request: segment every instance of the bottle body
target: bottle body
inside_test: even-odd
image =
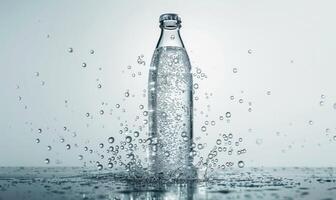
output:
[[[151,168],[156,174],[161,174],[168,177],[178,178],[181,176],[185,177],[190,171],[192,160],[190,153],[193,135],[192,116],[193,118],[192,78],[190,61],[186,51],[183,47],[169,46],[156,47],[152,60],[149,75],[148,95],[149,99],[149,134],[151,141],[149,152],[149,157]]]

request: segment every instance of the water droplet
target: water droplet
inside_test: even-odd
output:
[[[35,141],[36,143],[40,143],[40,139],[38,137]]]
[[[139,137],[139,132],[137,131],[134,132],[134,137]]]
[[[113,168],[113,163],[111,162],[109,162],[108,165],[109,168]]]
[[[116,104],[116,108],[120,108],[120,104]]]
[[[115,141],[114,137],[110,137],[109,136],[108,141],[110,144],[114,143],[114,139]]]
[[[67,150],[70,150],[71,149],[71,145],[69,144],[67,144],[66,147]]]
[[[230,118],[231,117],[231,113],[230,112],[226,112],[225,116],[227,117],[225,118]]]
[[[61,143],[64,143],[65,141],[64,137],[63,139],[62,137],[60,140]]]
[[[222,116],[219,117],[220,120],[224,120],[224,117]]]
[[[99,145],[100,148],[103,148],[104,146],[103,142],[102,144],[101,142]]]
[[[243,99],[239,99],[239,103],[243,103]]]
[[[222,142],[221,139],[217,139],[216,143],[217,145],[221,145]]]
[[[310,125],[313,125],[313,121],[311,119],[309,122]]]
[[[142,110],[144,107],[144,105],[140,105],[139,108]]]
[[[129,143],[132,141],[132,137],[128,136],[126,136],[126,142]]]
[[[50,151],[52,150],[52,147],[51,146],[47,146],[47,150]]]
[[[49,164],[50,163],[50,159],[46,158],[44,162],[46,163],[44,164]]]
[[[233,73],[237,73],[238,69],[237,71],[237,68],[233,68]]]
[[[206,130],[206,126],[202,126],[201,129],[204,133]]]
[[[81,160],[83,160],[83,155],[78,155],[78,159]]]
[[[103,165],[99,164],[97,166],[98,170],[102,170],[103,169]]]
[[[198,144],[197,147],[199,150],[203,149],[203,145],[202,144]]]
[[[129,97],[129,95],[130,95],[128,91],[126,92],[125,93],[125,97]]]
[[[38,133],[42,133],[42,129],[40,129],[42,128],[38,129]]]
[[[98,83],[97,88],[101,89],[99,88],[102,88],[102,86],[103,85],[99,84]]]
[[[146,112],[145,110],[143,113],[144,116],[147,116],[148,114],[147,110]]]
[[[104,110],[100,110],[100,114],[103,115],[104,114]]]
[[[325,99],[325,95],[322,94],[321,97],[323,99]]]
[[[216,124],[215,121],[211,121],[211,125],[214,126]]]
[[[94,50],[90,50],[90,54],[94,54],[95,51]]]
[[[68,48],[68,52],[71,53],[73,52],[73,48],[69,47],[71,48]]]
[[[243,168],[245,165],[243,161],[239,161],[238,163],[238,167],[241,168]]]
[[[82,64],[82,68],[83,66],[85,68],[87,65],[84,61]]]
[[[90,113],[86,113],[86,117],[89,117],[90,115]]]

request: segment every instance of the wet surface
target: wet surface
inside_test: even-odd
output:
[[[112,173],[108,171],[98,171],[86,168],[56,167],[25,168],[21,167],[2,167],[0,170],[0,200],[15,199],[128,199],[319,199],[328,200],[335,199],[336,195],[336,168],[251,168],[232,170],[217,171],[207,180],[190,181],[182,183],[163,183],[159,180],[151,181],[142,177],[136,179],[131,179],[123,173]]]

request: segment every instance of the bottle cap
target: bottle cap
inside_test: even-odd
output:
[[[159,19],[159,23],[160,22],[167,20],[175,20],[179,23],[181,23],[181,19],[177,14],[173,13],[165,13],[167,14],[162,14]]]

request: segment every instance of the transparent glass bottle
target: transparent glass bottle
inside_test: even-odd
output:
[[[149,126],[149,135],[151,139],[149,146],[149,154],[150,168],[155,174],[170,178],[183,178],[191,176],[192,161],[190,153],[193,136],[193,115],[192,78],[190,61],[180,35],[181,20],[178,15],[169,13],[160,16],[160,22],[161,34],[152,58],[149,74],[148,90]]]

